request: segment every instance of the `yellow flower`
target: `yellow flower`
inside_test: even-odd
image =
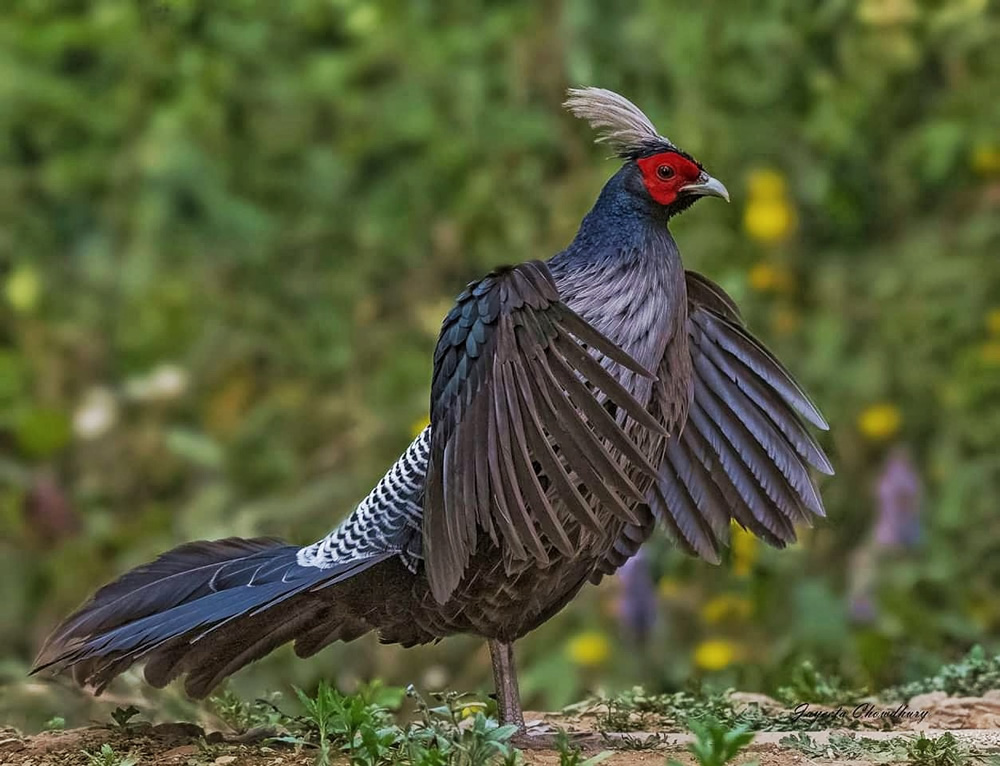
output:
[[[984,176],[989,176],[1000,175],[1000,145],[993,144],[981,143],[974,147],[970,157],[970,166],[973,171],[979,175]]]
[[[739,659],[743,654],[742,649],[739,645],[726,639],[708,639],[700,643],[695,649],[693,656],[694,662],[697,667],[704,670],[715,671],[724,669]]]
[[[731,535],[732,561],[732,572],[739,577],[745,577],[749,576],[757,559],[759,545],[756,537],[733,521]]]
[[[758,169],[751,171],[748,180],[748,191],[750,196],[759,199],[772,199],[785,197],[786,191],[786,183],[783,175],[776,171],[769,169]]]
[[[701,619],[708,624],[716,624],[730,619],[737,620],[745,620],[752,614],[752,603],[744,597],[736,594],[721,594],[714,597],[704,604],[700,611]]]
[[[41,280],[36,270],[31,265],[23,264],[16,267],[6,281],[4,292],[7,301],[16,312],[23,313],[31,312],[37,305],[41,292]]]
[[[765,244],[774,244],[786,239],[793,229],[795,222],[795,211],[787,195],[787,186],[784,176],[772,169],[758,169],[751,172],[748,178],[749,201],[744,210],[744,229],[750,237]]]
[[[611,650],[610,643],[604,634],[597,631],[589,631],[580,634],[570,640],[567,646],[567,653],[572,662],[583,667],[595,667],[603,664],[609,657]]]
[[[462,707],[460,714],[460,718],[464,719],[467,718],[474,717],[477,712],[485,712],[486,706],[484,703],[478,702],[471,702]]]
[[[858,427],[862,434],[871,440],[876,441],[886,440],[892,437],[899,431],[902,421],[901,411],[895,405],[888,403],[880,403],[868,407],[862,411],[858,418]]]
[[[658,587],[659,596],[665,600],[671,600],[677,598],[680,594],[682,589],[681,585],[676,579],[668,577],[664,577],[659,580]]]
[[[751,238],[768,245],[776,244],[786,239],[793,230],[795,221],[795,212],[788,200],[782,197],[751,198],[744,211],[743,225],[745,230]]]
[[[920,12],[913,0],[863,0],[858,4],[857,14],[859,21],[865,24],[875,26],[889,26],[911,22],[919,18]]]
[[[786,335],[795,331],[800,326],[800,318],[798,312],[791,308],[785,307],[776,310],[772,316],[772,325],[775,331],[779,334]]]
[[[414,421],[411,427],[411,434],[414,439],[421,434],[425,428],[430,425],[430,420],[428,416],[424,416]]]
[[[986,313],[986,325],[989,332],[993,335],[1000,335],[1000,308],[995,308]]]
[[[771,290],[776,281],[775,271],[773,267],[769,264],[763,262],[753,265],[748,274],[748,280],[751,287],[755,290],[761,292],[765,292]]]
[[[983,363],[989,366],[1000,366],[1000,341],[989,341],[983,344],[980,349],[980,356]]]
[[[788,292],[794,287],[794,276],[783,266],[762,261],[754,265],[748,273],[748,281],[751,288],[759,292]]]

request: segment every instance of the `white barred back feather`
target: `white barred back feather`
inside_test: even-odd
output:
[[[429,453],[431,429],[428,425],[416,438],[380,481],[368,496],[363,499],[352,513],[328,535],[315,543],[299,550],[297,560],[300,566],[328,568],[389,551],[397,552],[410,570],[415,572],[419,551],[419,536],[423,513],[422,507],[424,483]]]

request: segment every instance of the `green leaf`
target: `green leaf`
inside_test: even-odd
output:
[[[218,443],[206,434],[186,429],[175,428],[167,433],[166,440],[166,446],[168,450],[196,465],[207,468],[220,468],[224,461],[224,451]]]
[[[51,408],[38,407],[24,410],[16,418],[15,435],[19,448],[30,456],[37,458],[48,458],[60,451],[69,443],[72,433],[70,420],[64,412]]]

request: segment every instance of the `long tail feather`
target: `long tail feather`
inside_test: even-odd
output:
[[[325,567],[299,565],[299,548],[270,538],[232,539],[185,544],[132,571],[98,591],[86,604],[56,629],[41,650],[32,671],[72,669],[77,682],[94,685],[99,693],[114,677],[139,660],[147,660],[147,681],[161,687],[181,673],[188,672],[187,692],[204,697],[221,679],[331,617],[324,607],[334,595],[325,589],[365,571],[394,554],[388,552],[341,562]],[[334,634],[336,626],[326,628]]]

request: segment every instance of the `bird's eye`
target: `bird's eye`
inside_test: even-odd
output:
[[[676,171],[669,165],[663,164],[656,167],[656,173],[659,179],[663,180],[667,180],[673,177]]]

